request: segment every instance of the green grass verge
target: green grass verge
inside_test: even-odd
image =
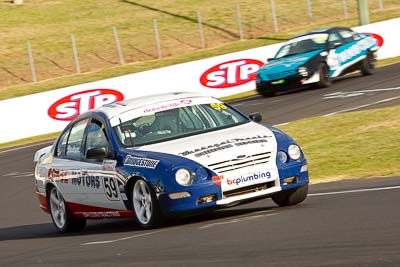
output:
[[[309,118],[293,122],[279,127],[294,138],[301,146],[308,159],[311,180],[314,182],[321,181],[327,181],[350,178],[363,178],[372,177],[395,176],[400,175],[400,152],[399,148],[400,144],[400,106],[395,106],[387,108],[354,112],[339,114],[333,116]]]
[[[400,175],[400,152],[399,148],[400,142],[400,106],[339,114],[327,117],[318,117],[303,119],[278,127],[293,137],[301,146],[308,160],[310,176],[312,183],[350,178],[360,178],[394,176]],[[0,144],[0,148],[30,143],[36,141],[54,139],[58,133],[54,133],[7,143]]]
[[[297,17],[283,18],[291,12],[280,13],[281,32],[277,34],[271,32],[272,26],[266,27],[268,20],[265,16],[267,10],[249,9],[250,14],[261,12],[259,17],[252,20],[253,26],[245,24],[255,32],[251,35],[247,35],[248,40],[240,41],[229,39],[217,39],[221,41],[202,49],[177,51],[160,60],[145,58],[135,62],[127,60],[128,64],[121,66],[116,63],[105,65],[103,70],[90,69],[81,74],[73,74],[74,65],[64,67],[56,60],[64,57],[58,54],[56,45],[58,38],[68,39],[69,33],[78,29],[82,30],[81,34],[88,35],[94,34],[97,40],[102,40],[107,37],[96,36],[97,25],[102,25],[104,21],[104,12],[108,12],[111,6],[119,10],[114,15],[121,19],[121,24],[128,23],[125,30],[133,30],[136,26],[131,24],[133,19],[131,11],[132,5],[124,1],[124,5],[108,0],[110,5],[92,1],[47,1],[43,0],[39,2],[28,1],[24,7],[16,7],[3,3],[6,7],[0,12],[6,18],[0,27],[6,37],[3,43],[4,47],[0,51],[5,53],[4,60],[0,60],[0,71],[8,70],[8,64],[19,62],[24,71],[26,77],[30,77],[26,60],[26,51],[20,47],[21,38],[25,42],[27,27],[34,30],[32,42],[39,39],[44,42],[40,47],[47,48],[39,55],[43,56],[47,55],[45,60],[69,70],[58,73],[47,73],[50,75],[41,77],[59,77],[51,79],[40,78],[40,82],[32,83],[25,82],[19,85],[5,87],[0,89],[0,100],[42,92],[84,83],[153,69],[243,50],[267,45],[283,41],[296,34],[318,28],[339,25],[353,27],[358,25],[358,19],[354,3],[352,5],[352,14],[346,19],[341,19],[341,0],[336,3],[335,16],[331,17],[325,15],[325,5],[321,2],[312,7],[317,17],[313,23],[308,23],[299,5],[304,8],[304,2],[294,4],[290,1],[286,0],[279,1],[283,10],[296,10],[301,13]],[[385,2],[385,10],[379,10],[376,5],[370,7],[370,19],[371,23],[399,17],[400,7],[393,0]],[[79,47],[93,54],[92,48],[95,44],[105,50],[101,57],[115,53],[115,48],[106,46],[101,42],[94,42],[90,37],[86,43],[79,43]],[[180,20],[174,21],[165,20],[162,24],[169,29],[176,27],[177,36],[184,34],[179,31]],[[187,8],[183,6],[172,12],[178,14],[196,8],[192,1],[185,1]],[[215,13],[214,4],[211,0],[209,8],[204,2],[196,4],[210,11],[214,16],[221,15]],[[146,35],[137,34],[146,48],[153,46]],[[141,14],[151,21],[158,13],[143,11],[134,14]],[[167,5],[167,1],[156,1],[151,4],[155,6],[166,4],[159,9],[171,8],[175,5]],[[10,74],[3,74],[4,78],[15,76],[21,76],[17,69],[9,68]],[[84,7],[89,3],[96,6],[96,11],[88,17],[85,11],[92,10]],[[266,5],[265,1],[251,0],[258,5],[252,5],[248,2],[246,6],[250,8]],[[83,12],[82,16],[64,11],[73,6],[75,12]],[[235,8],[231,1],[224,0],[215,4],[222,6],[226,3]],[[111,28],[114,17],[111,16],[104,27]],[[129,43],[133,38],[127,33],[125,42],[121,39],[122,43]],[[70,60],[71,48],[67,44],[65,52]],[[41,70],[52,70],[54,66],[43,65]],[[97,61],[89,61],[89,65],[101,67]],[[40,19],[50,11],[49,21]],[[232,18],[225,14],[224,19],[232,24]],[[10,52],[15,50],[22,60],[17,60],[17,56]],[[193,39],[197,32],[190,33],[189,39]],[[51,56],[46,54],[47,49],[53,51]],[[36,17],[36,12],[43,13],[43,16]],[[237,28],[234,22],[231,31]],[[304,19],[303,23],[299,23],[299,18]],[[63,32],[63,37],[59,36],[58,32]],[[21,21],[19,17],[23,17],[27,20]],[[180,45],[171,45],[171,47],[180,47]],[[209,35],[209,39],[217,40]],[[63,7],[64,2],[69,8]],[[87,22],[88,18],[94,21]],[[251,18],[247,16],[246,21]],[[65,24],[59,22],[64,20]],[[31,26],[35,24],[38,28]],[[73,14],[73,18],[68,17]]]
[[[55,132],[53,133],[52,133],[41,135],[25,138],[9,142],[4,143],[0,143],[0,149],[5,149],[7,148],[20,146],[42,141],[53,140],[59,135],[59,132]]]

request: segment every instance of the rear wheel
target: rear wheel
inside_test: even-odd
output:
[[[49,205],[51,217],[55,226],[58,231],[62,232],[79,231],[83,230],[86,224],[86,219],[79,219],[74,217],[70,211],[61,193],[57,188],[53,186],[49,191]]]
[[[369,51],[366,56],[362,61],[361,64],[360,69],[363,75],[369,75],[373,74],[373,72],[375,68],[375,60],[372,52],[370,51]]]
[[[308,192],[308,185],[305,185],[294,189],[290,189],[279,193],[274,195],[271,197],[272,199],[277,205],[282,206],[288,206],[295,205],[303,201],[304,201],[307,196]]]
[[[154,192],[146,182],[142,179],[137,179],[134,183],[132,190],[132,204],[136,217],[137,222],[144,228],[155,228],[161,224],[161,215],[158,200]]]
[[[324,63],[321,63],[318,68],[319,80],[318,85],[317,83],[318,88],[324,88],[329,87],[332,83],[331,78],[329,75],[329,70],[328,66]]]

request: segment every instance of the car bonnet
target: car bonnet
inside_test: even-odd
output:
[[[281,71],[290,70],[297,70],[297,68],[301,66],[307,62],[309,60],[324,50],[316,50],[314,51],[313,51],[302,54],[279,58],[269,62],[260,69],[260,72],[265,72],[269,74],[283,72]]]
[[[250,122],[245,124],[234,127],[196,135],[156,144],[142,146],[139,150],[159,152],[176,155],[187,158],[209,167],[226,161],[237,160],[256,157],[269,157],[269,162],[275,162],[277,147],[276,138],[271,130],[254,122]]]

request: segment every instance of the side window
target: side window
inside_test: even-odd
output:
[[[110,147],[108,139],[106,134],[104,125],[101,122],[94,120],[89,123],[89,124],[87,128],[87,132],[85,146],[85,155],[88,150],[94,148],[104,147],[108,148]]]
[[[354,41],[354,37],[353,36],[354,32],[353,31],[342,29],[344,30],[339,30],[338,32],[342,39],[343,39],[344,43],[349,43]]]
[[[354,40],[360,40],[361,38],[360,34],[356,32],[353,32],[353,36]]]
[[[82,142],[84,131],[88,122],[88,119],[85,119],[76,123],[72,128],[68,139],[66,152],[66,156],[71,158],[78,159],[80,156],[80,154]]]
[[[57,146],[56,155],[60,157],[65,156],[66,150],[67,141],[70,131],[66,131],[62,136],[59,141]]]
[[[340,43],[344,43],[344,42],[341,37],[340,37],[338,33],[334,32],[335,33],[331,33],[328,40],[329,44],[329,47],[333,48],[334,46],[335,48],[335,45]]]

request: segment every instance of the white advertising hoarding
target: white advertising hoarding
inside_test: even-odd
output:
[[[66,126],[69,121],[85,111],[115,101],[143,96],[169,92],[184,91],[198,92],[217,97],[227,96],[248,91],[255,89],[254,79],[259,67],[265,63],[267,58],[273,57],[281,44],[266,46],[171,66],[73,86],[36,94],[0,101],[0,121],[1,125],[0,136],[0,143],[43,134],[60,131]],[[358,32],[367,33],[373,33],[382,45],[378,52],[378,59],[400,56],[400,37],[398,33],[400,26],[400,18],[353,28]]]

